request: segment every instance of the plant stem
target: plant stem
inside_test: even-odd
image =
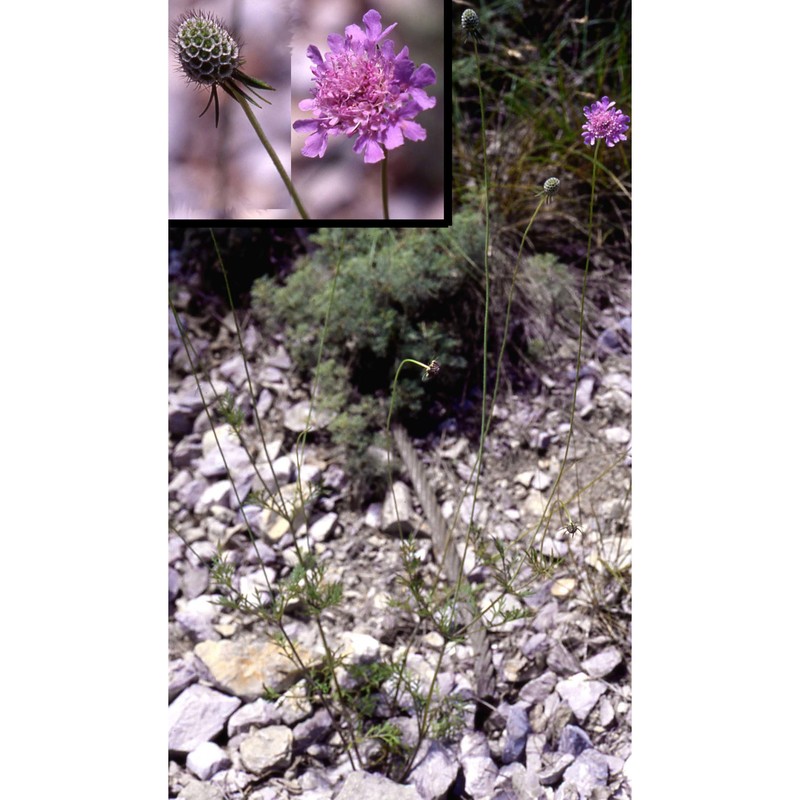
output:
[[[303,219],[309,219],[308,215],[294,187],[290,178],[283,167],[274,149],[273,149],[252,110],[249,103],[240,92],[236,91],[233,95],[244,111],[255,131],[259,139],[265,148],[272,161],[291,196],[296,206],[298,211]]]
[[[498,393],[501,374],[502,362],[507,340],[514,289],[520,266],[522,253],[528,233],[546,198],[544,196],[540,201],[533,213],[531,218],[523,234],[515,266],[509,291],[507,306],[504,325],[504,331],[498,358],[495,382],[487,425],[487,435]]]
[[[486,149],[485,122],[485,111],[482,91],[480,67],[477,41],[473,38],[473,46],[477,76],[477,81],[481,119],[481,147],[483,159],[484,173],[485,231],[484,240],[484,266],[485,286],[484,309],[482,389],[481,416],[481,429],[478,454],[474,470],[475,479],[469,526],[467,533],[462,561],[462,568],[456,588],[456,596],[460,590],[461,577],[463,573],[463,564],[467,551],[467,546],[472,529],[480,479],[487,428],[487,414],[488,342],[490,291],[490,275],[488,262],[490,233],[489,188],[488,162]]]
[[[388,189],[388,152],[384,149],[385,156],[381,163],[382,189],[383,214],[385,220],[389,220]]]
[[[585,302],[588,279],[593,228],[593,215],[600,140],[597,140],[593,156],[593,168],[592,172],[587,244],[585,264],[581,295],[580,310],[579,332],[574,381],[570,411],[569,423],[563,460],[544,509],[539,524],[542,530],[543,538],[545,528],[543,524],[565,471],[574,428],[574,422],[578,384],[579,384],[585,315]]]

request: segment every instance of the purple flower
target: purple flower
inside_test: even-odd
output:
[[[365,163],[374,163],[385,159],[384,148],[393,149],[402,145],[405,139],[420,141],[426,139],[426,130],[413,120],[420,111],[434,107],[436,99],[428,96],[422,88],[436,81],[435,71],[425,63],[416,68],[409,58],[407,46],[395,55],[393,41],[383,38],[397,26],[397,22],[382,30],[380,13],[371,9],[363,17],[365,30],[354,24],[346,27],[344,37],[332,33],[327,39],[330,50],[323,57],[315,45],[308,46],[307,55],[314,65],[312,69],[316,85],[312,90],[312,99],[303,100],[298,104],[301,110],[313,112],[313,119],[299,120],[292,125],[297,132],[310,133],[301,151],[304,156],[321,157],[326,153],[328,135],[358,136],[353,151],[363,154]]]
[[[586,145],[594,145],[597,139],[606,139],[606,145],[611,148],[618,142],[628,139],[623,133],[629,129],[630,117],[623,114],[620,110],[613,108],[615,101],[610,101],[605,95],[601,100],[583,108],[587,121],[582,127],[584,131],[582,135]]]

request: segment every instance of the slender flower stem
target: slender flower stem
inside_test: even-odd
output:
[[[265,134],[245,97],[239,92],[235,92],[234,97],[240,104],[254,129],[258,137],[266,150],[291,196],[300,214],[303,219],[309,219],[308,215],[294,187],[290,178],[283,167],[275,151],[269,142]]]
[[[381,163],[382,191],[383,211],[385,220],[389,220],[388,189],[388,152],[384,149],[385,156]]]
[[[580,306],[579,331],[574,383],[570,410],[569,425],[563,459],[540,520],[539,526],[542,530],[542,537],[546,528],[543,525],[566,468],[573,434],[577,393],[580,376],[581,361],[585,314],[585,302],[588,279],[593,228],[593,215],[595,196],[598,161],[598,154],[601,141],[598,139],[595,145],[591,186],[587,247]]]
[[[487,428],[486,411],[488,364],[488,340],[490,289],[490,277],[488,261],[490,231],[488,162],[486,149],[485,122],[485,112],[481,81],[480,66],[477,41],[473,38],[473,46],[477,75],[477,80],[481,118],[481,146],[483,159],[484,171],[485,232],[484,243],[484,268],[485,280],[483,352],[482,400],[481,409],[481,431],[479,443],[479,450],[476,464],[475,485],[470,516],[470,528],[472,524],[480,477]]]
[[[514,289],[520,266],[522,253],[528,233],[547,198],[543,196],[533,213],[531,218],[524,232],[517,257],[509,291],[505,319],[503,336],[499,353],[497,365],[495,382],[487,424],[486,435],[488,435],[488,427],[490,426],[497,395],[498,394],[502,363],[507,340]]]

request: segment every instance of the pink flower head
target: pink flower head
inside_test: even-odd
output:
[[[630,117],[623,114],[620,110],[613,108],[615,101],[610,101],[605,95],[601,100],[583,108],[583,112],[587,119],[586,123],[582,126],[584,143],[588,145],[594,145],[597,139],[605,139],[607,147],[613,147],[616,143],[628,139],[623,133],[629,129]]]
[[[397,22],[382,30],[380,12],[371,9],[363,17],[365,30],[354,24],[346,27],[344,37],[332,33],[327,39],[330,50],[323,57],[315,45],[308,46],[307,55],[313,64],[312,71],[316,85],[312,90],[313,98],[300,101],[299,109],[313,112],[313,119],[299,120],[292,125],[297,132],[310,133],[301,151],[307,157],[321,157],[326,153],[328,135],[357,136],[353,151],[363,154],[365,163],[374,163],[385,159],[384,148],[393,149],[402,145],[405,139],[422,142],[426,137],[426,130],[413,120],[419,112],[434,107],[436,99],[428,96],[422,88],[436,81],[435,71],[425,63],[416,68],[409,58],[407,46],[395,55],[393,41],[383,38],[396,27]]]

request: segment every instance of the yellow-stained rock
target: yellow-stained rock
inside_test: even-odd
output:
[[[201,642],[195,646],[194,652],[205,664],[218,688],[230,694],[249,700],[255,699],[262,695],[265,687],[280,693],[285,691],[300,679],[302,672],[286,655],[283,650],[271,641],[238,641],[223,640]],[[314,666],[319,660],[304,647],[297,645],[301,657],[307,666]]]

